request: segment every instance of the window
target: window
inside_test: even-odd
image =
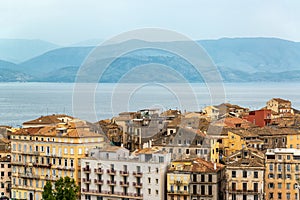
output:
[[[254,171],[254,178],[258,178],[258,172],[256,171]]]
[[[270,164],[269,167],[269,171],[273,171],[273,164]]]
[[[236,171],[232,171],[232,178],[236,178]]]
[[[272,173],[271,172],[268,176],[268,178],[274,178],[274,174]]]
[[[269,183],[268,186],[268,188],[274,188],[274,183]]]
[[[74,149],[72,148],[70,148],[70,154],[73,155],[74,155]]]
[[[290,160],[291,159],[290,155],[287,155],[287,160]]]
[[[65,167],[69,166],[68,165],[67,159],[65,159]]]
[[[243,178],[247,178],[247,171],[243,171]]]
[[[73,159],[70,160],[71,164],[70,162],[72,168],[74,164],[74,163]]]
[[[278,189],[282,189],[282,183],[278,183]]]
[[[288,189],[289,191],[290,187],[290,183],[286,183],[286,189]]]
[[[209,180],[207,181],[212,182],[212,175],[210,173],[208,177]]]
[[[210,184],[208,187],[208,195],[212,195],[212,186]]]
[[[277,177],[278,179],[282,179],[282,174],[278,174]]]
[[[205,195],[205,186],[203,185],[201,185],[201,195]]]
[[[236,191],[236,183],[234,181],[232,184],[232,190],[235,191]]]
[[[286,169],[288,173],[289,172],[291,171],[291,165],[289,164],[285,165],[288,167]]]
[[[290,193],[286,193],[286,199],[289,200],[290,198]]]
[[[253,183],[253,186],[254,192],[258,192],[258,183]]]
[[[282,171],[282,167],[281,164],[278,164],[278,171],[282,172],[280,171]]]
[[[282,199],[282,193],[278,193],[278,199]]]
[[[81,155],[82,153],[82,149],[80,147],[78,150],[78,154]]]
[[[243,191],[247,191],[247,183],[243,183]]]

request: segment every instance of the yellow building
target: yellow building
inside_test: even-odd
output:
[[[207,200],[220,200],[224,198],[225,187],[224,189],[225,173],[224,166],[220,164],[209,162],[200,158],[196,158],[192,159],[186,160],[173,161],[168,169],[167,176],[167,200],[192,200],[196,199]]]
[[[298,133],[290,133],[285,137],[287,137],[286,140],[287,140],[286,143],[286,148],[289,148],[300,149],[300,134]]]
[[[189,171],[185,171],[185,167],[187,166],[191,166],[192,162],[192,160],[188,160],[184,161],[176,161],[172,162],[170,168],[168,169],[167,176],[167,200],[173,200],[171,199],[182,200],[188,200],[190,199],[189,194],[190,194],[189,190],[189,186],[191,175]]]
[[[68,176],[75,179],[76,183],[80,185],[80,159],[85,157],[89,149],[96,147],[103,146],[104,138],[102,135],[96,133],[90,132],[84,122],[77,121],[75,129],[75,123],[68,121],[69,122],[62,121],[54,126],[24,128],[11,134],[11,145],[12,155],[11,159],[12,165],[12,198],[16,199],[37,200],[42,199],[42,194],[43,188],[47,181],[54,181],[62,177]]]
[[[226,138],[222,141],[224,141],[224,155],[226,155],[227,156],[232,154],[233,153],[246,147],[246,143],[242,135],[244,133],[239,134],[229,131],[228,132],[228,138]]]
[[[279,199],[286,200],[290,200],[294,199],[297,200],[299,197],[299,190],[300,162],[299,164],[300,156],[300,150],[297,149],[278,148],[274,149],[268,149],[265,155],[265,189],[266,199],[272,200]]]

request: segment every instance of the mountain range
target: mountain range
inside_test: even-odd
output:
[[[271,82],[292,81],[300,81],[300,43],[274,38],[224,38],[216,40],[203,40],[197,41],[206,51],[217,67],[221,75],[224,82],[260,82],[267,81]],[[75,82],[77,71],[95,47],[96,46],[86,46],[80,43],[82,46],[61,47],[57,45],[43,41],[37,40],[10,40],[0,39],[0,82]],[[182,80],[176,77],[183,76],[188,82],[200,82],[204,81],[190,63],[176,55],[158,50],[148,49],[124,55],[115,59],[101,77],[101,82],[117,82],[121,80],[125,82],[163,81],[174,82]],[[107,55],[113,55],[113,50],[124,47],[124,44],[112,44],[107,49]],[[89,74],[96,74],[96,69],[91,69],[83,80],[89,82]],[[106,64],[108,60],[97,60],[96,65],[101,66]],[[126,41],[127,44],[134,42],[147,45],[148,42],[142,41]],[[179,46],[183,42],[170,42],[167,45]],[[151,63],[154,67],[148,66]],[[156,67],[152,64],[156,62]]]

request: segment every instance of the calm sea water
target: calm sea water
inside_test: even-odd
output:
[[[300,109],[300,96],[299,91],[300,87],[300,83],[232,83],[221,86],[208,87],[204,84],[194,84],[188,85],[174,84],[99,84],[92,90],[93,95],[88,91],[91,86],[87,85],[76,91],[76,98],[81,97],[74,100],[74,84],[70,83],[0,83],[0,124],[3,125],[17,126],[22,124],[22,122],[36,118],[42,115],[57,113],[64,113],[94,122],[94,121],[115,116],[120,112],[127,111],[134,111],[146,108],[160,108],[161,110],[172,109],[180,109],[188,111],[197,111],[207,105],[225,102],[236,104],[254,109],[258,109],[264,106],[267,100],[274,97],[279,97],[291,100],[294,108]],[[73,102],[81,102],[75,106]]]

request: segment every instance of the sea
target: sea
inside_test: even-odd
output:
[[[0,125],[6,125],[16,127],[21,126],[23,122],[34,119],[41,116],[64,113],[73,116],[92,122],[98,121],[102,119],[109,119],[117,115],[121,112],[134,111],[152,108],[159,109],[162,111],[170,109],[179,109],[183,112],[198,111],[209,105],[216,105],[224,102],[238,105],[249,108],[252,110],[259,109],[265,106],[267,101],[272,98],[278,97],[290,100],[293,107],[300,110],[300,83],[272,82],[238,83],[215,83],[211,84],[197,83],[145,83],[107,83],[91,84],[69,83],[24,83],[15,82],[11,83],[0,83]]]

